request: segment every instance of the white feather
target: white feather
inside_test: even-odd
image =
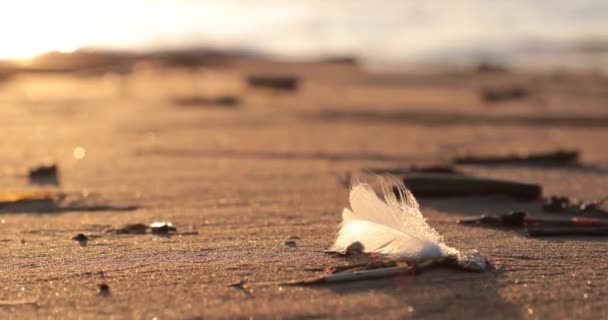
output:
[[[330,250],[344,253],[351,244],[358,242],[363,245],[364,252],[383,254],[410,261],[417,261],[459,254],[459,251],[444,244],[442,237],[426,222],[413,195],[403,184],[395,179],[385,178],[381,180],[384,197],[384,201],[379,198],[371,186],[365,183],[356,183],[351,187],[350,196],[351,211],[347,207],[343,211],[343,220],[336,240]],[[398,198],[393,191],[394,186],[401,197]]]

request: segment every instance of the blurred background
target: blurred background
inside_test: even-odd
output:
[[[368,65],[383,66],[407,65],[414,63],[449,64],[469,64],[484,61],[538,68],[561,66],[591,68],[602,68],[607,63],[608,2],[601,0],[579,0],[495,1],[473,0],[447,1],[367,0],[319,0],[297,1],[263,0],[101,0],[82,1],[74,0],[40,1],[25,0],[4,3],[0,15],[0,59],[26,59],[48,51],[71,52],[80,48],[139,51],[193,48],[219,49],[270,55],[288,59],[300,59],[331,55],[355,55]]]

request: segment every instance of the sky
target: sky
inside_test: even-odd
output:
[[[330,53],[346,53],[390,59],[402,59],[460,53],[468,54],[471,49],[482,50],[507,51],[537,43],[547,44],[569,42],[581,39],[606,39],[608,31],[608,0],[584,0],[490,1],[486,0],[422,1],[394,0],[317,0],[295,1],[261,0],[20,0],[4,2],[0,11],[0,58],[26,58],[48,51],[72,51],[80,47],[95,47],[121,49],[137,49],[172,48],[184,46],[206,46],[218,48],[249,49],[287,56],[302,56]]]

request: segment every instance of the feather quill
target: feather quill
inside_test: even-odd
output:
[[[345,208],[342,213],[343,221],[340,227],[337,238],[330,250],[338,252],[347,252],[350,245],[359,242],[363,247],[363,252],[381,254],[408,261],[417,262],[437,258],[460,255],[459,251],[446,245],[441,235],[428,224],[420,211],[418,203],[410,191],[400,182],[393,178],[380,178],[384,200],[380,199],[369,184],[357,182],[351,187],[350,196],[351,209]]]

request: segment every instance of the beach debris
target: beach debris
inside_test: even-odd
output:
[[[511,226],[515,226],[519,227],[525,225],[526,218],[528,213],[524,211],[513,211],[506,214],[498,216],[494,216],[483,214],[479,216],[462,218],[457,221],[458,224],[469,225],[490,225]]]
[[[335,273],[346,272],[346,271],[350,272],[364,270],[393,267],[398,266],[399,262],[394,260],[388,260],[386,261],[375,261],[345,265],[331,266],[324,269],[325,273]]]
[[[241,279],[240,281],[239,279],[239,281],[228,284],[227,287],[234,287],[241,288],[245,285],[245,281]]]
[[[599,201],[583,201],[574,199],[564,196],[554,196],[544,199],[542,206],[542,210],[546,212],[555,213],[591,214],[608,215],[608,210],[602,208],[603,204],[608,201],[608,197],[605,198]]]
[[[475,217],[468,217],[457,220],[459,224],[468,225],[477,225],[503,227],[525,227],[529,235],[533,237],[538,236],[557,236],[580,235],[608,235],[608,219],[594,218],[578,216],[567,218],[535,218],[529,217],[525,211],[514,211],[503,215],[495,216],[483,215]]]
[[[492,103],[502,102],[512,100],[518,100],[523,99],[529,96],[530,94],[528,90],[522,87],[513,86],[515,87],[490,88],[485,88],[481,90],[481,97],[485,102]]]
[[[581,152],[577,150],[557,150],[548,152],[532,153],[524,155],[519,155],[515,154],[500,156],[469,156],[457,157],[453,159],[453,163],[458,164],[483,165],[567,165],[577,163]]]
[[[157,222],[152,223],[148,225],[141,223],[128,224],[118,229],[110,229],[105,232],[108,233],[113,233],[118,235],[123,234],[134,234],[136,235],[147,234],[149,229],[151,234],[162,235],[167,235],[176,232],[176,229],[171,222]],[[198,232],[188,232],[183,235],[198,234]]]
[[[41,190],[26,190],[6,192],[0,192],[0,212],[9,212],[13,213],[26,212],[46,212],[50,213],[57,212],[84,211],[130,211],[138,209],[138,206],[117,206],[106,204],[104,200],[98,196],[91,196],[90,194],[74,193],[67,193],[50,190],[39,189]]]
[[[418,196],[425,197],[440,197],[463,196],[501,194],[510,196],[516,198],[530,200],[539,198],[543,190],[539,185],[506,180],[502,180],[479,177],[468,175],[449,174],[437,173],[411,173],[404,175],[404,183],[412,192]],[[399,194],[399,190],[395,189],[396,194]]]
[[[89,238],[85,235],[83,233],[79,233],[79,234],[73,237],[72,240],[74,240],[80,242],[87,242]]]
[[[47,190],[24,190],[20,191],[0,192],[0,211],[12,212],[13,211],[24,212],[35,211],[38,209],[45,209],[54,207],[56,202],[63,197],[61,194]]]
[[[42,179],[52,177],[57,177],[57,164],[51,163],[53,164],[44,164],[30,169],[28,175],[30,179]]]
[[[227,287],[230,287],[238,289],[242,291],[248,295],[250,295],[253,293],[253,289],[250,288],[245,281],[246,280],[239,280],[239,281],[228,284]]]
[[[100,283],[102,284],[98,284],[97,287],[98,294],[101,296],[109,296],[110,294],[110,286],[105,283]]]
[[[297,89],[299,81],[297,77],[293,76],[283,75],[258,74],[254,75],[250,75],[247,77],[247,81],[250,87],[262,87],[275,89],[279,90],[292,91]]]
[[[421,262],[416,263],[399,260],[373,261],[372,262],[341,266],[333,266],[326,269],[327,275],[282,283],[286,285],[305,286],[336,283],[397,277],[402,276],[414,276],[430,269],[444,267],[473,272],[484,272],[490,270],[492,267],[482,255],[475,251],[465,253],[461,253],[445,257],[429,259]]]
[[[461,171],[457,170],[454,166],[445,164],[438,164],[440,165],[419,166],[415,166],[396,168],[369,168],[364,171],[370,171],[376,174],[384,174],[399,175],[403,174],[420,172],[421,173],[430,173],[463,174]]]
[[[152,234],[169,234],[170,232],[174,232],[178,229],[175,228],[171,222],[166,222],[162,221],[164,222],[154,222],[149,226]]]
[[[346,271],[344,272],[332,273],[327,275],[301,280],[292,281],[283,283],[283,285],[297,285],[304,286],[335,283],[362,280],[367,280],[391,277],[406,276],[411,276],[416,274],[415,265],[404,262],[398,266],[374,269],[359,270],[350,272]]]
[[[148,228],[149,227],[145,224],[141,223],[137,223],[133,224],[128,224],[118,229],[111,229],[106,231],[107,233],[124,234],[144,234],[147,232]]]
[[[337,238],[329,250],[333,252],[346,253],[352,250],[352,245],[356,243],[364,253],[373,254],[411,263],[443,258],[455,259],[460,263],[466,261],[471,264],[466,268],[474,268],[475,259],[468,255],[463,255],[460,251],[445,244],[442,237],[428,224],[419,209],[419,205],[410,191],[396,179],[379,177],[385,200],[380,199],[370,185],[365,183],[357,183],[351,188],[350,197],[351,209],[345,208],[342,214],[343,221],[340,227]],[[482,256],[476,269],[482,270],[486,268],[485,260]],[[402,268],[393,272],[404,272]],[[392,191],[397,190],[398,196]]]
[[[321,63],[331,64],[335,64],[354,65],[354,66],[358,65],[358,60],[356,57],[348,56],[335,56],[331,57],[328,57],[320,60]]]
[[[286,247],[288,247],[292,248],[297,247],[297,242],[294,240],[288,240],[283,243]]]
[[[182,97],[178,97],[172,100],[175,105],[186,107],[200,107],[204,106],[209,107],[223,107],[232,108],[236,107],[240,104],[240,100],[237,96],[229,95],[222,95],[224,96],[210,97],[192,96]]]

